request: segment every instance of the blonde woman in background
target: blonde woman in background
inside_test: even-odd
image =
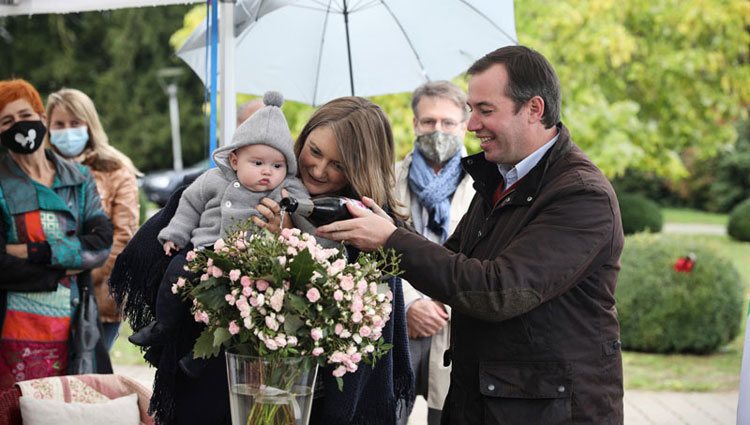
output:
[[[139,222],[139,200],[136,176],[141,174],[127,156],[109,144],[107,136],[102,126],[94,104],[90,97],[79,90],[65,88],[49,95],[47,102],[47,110],[48,126],[50,130],[49,139],[53,149],[59,154],[89,167],[95,180],[101,199],[103,209],[114,225],[113,243],[109,257],[103,266],[92,270],[92,278],[104,332],[103,339],[109,351],[118,335],[121,317],[114,301],[109,294],[109,276],[117,256],[129,242],[136,230]]]

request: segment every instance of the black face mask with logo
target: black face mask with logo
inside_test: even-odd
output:
[[[46,128],[40,119],[36,121],[19,121],[15,123],[11,127],[0,134],[0,141],[3,146],[14,152],[21,154],[30,154],[41,148],[46,132]]]

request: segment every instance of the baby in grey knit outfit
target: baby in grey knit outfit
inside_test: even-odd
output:
[[[267,92],[263,99],[265,106],[255,113],[237,129],[231,143],[216,150],[212,156],[217,166],[200,175],[182,194],[177,210],[168,225],[160,231],[158,237],[163,246],[166,255],[178,252],[172,260],[160,284],[156,302],[156,320],[131,336],[128,340],[139,346],[159,345],[164,339],[180,320],[181,299],[170,291],[172,284],[184,271],[186,247],[190,243],[195,248],[211,246],[220,238],[224,237],[232,225],[259,214],[255,208],[265,196],[279,202],[282,188],[295,198],[309,198],[309,194],[297,176],[297,166],[290,130],[280,108],[284,99],[278,92]]]

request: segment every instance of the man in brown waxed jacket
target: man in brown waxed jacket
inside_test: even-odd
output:
[[[443,412],[443,424],[623,424],[622,364],[614,294],[624,240],[616,195],[606,178],[572,141],[569,131],[560,121],[560,83],[551,65],[539,53],[522,46],[508,46],[487,55],[470,67],[468,106],[473,110],[467,126],[480,139],[483,152],[463,159],[463,166],[475,181],[476,195],[453,235],[441,247],[380,217],[378,208],[366,199],[377,215],[350,209],[355,218],[320,227],[317,234],[330,239],[344,240],[361,249],[392,248],[401,254],[404,277],[422,292],[454,308],[451,347],[445,359],[452,362],[451,384]]]

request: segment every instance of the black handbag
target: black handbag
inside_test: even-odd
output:
[[[108,352],[101,337],[103,333],[94,292],[91,288],[90,276],[86,272],[86,276],[79,275],[84,278],[79,280],[80,288],[79,292],[80,296],[71,335],[71,354],[68,372],[70,374],[112,373],[112,367]]]

